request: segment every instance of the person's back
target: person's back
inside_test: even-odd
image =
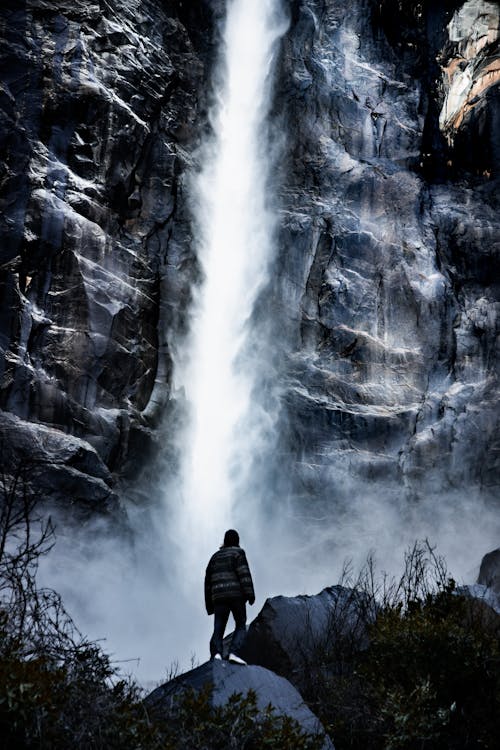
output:
[[[243,598],[245,601],[255,597],[251,575],[244,550],[238,546],[222,546],[211,558],[207,568],[207,579],[209,586],[207,603],[221,602]]]
[[[210,650],[212,658],[221,658],[223,637],[229,614],[233,614],[236,626],[230,651],[230,660],[240,663],[245,663],[237,655],[243,644],[246,632],[246,601],[253,605],[255,598],[253,584],[245,552],[239,545],[239,536],[235,530],[227,530],[224,539],[224,544],[211,558],[206,569],[205,582],[205,601],[208,614],[214,614],[214,632],[210,644]]]

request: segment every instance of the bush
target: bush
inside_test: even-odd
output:
[[[27,661],[12,654],[0,660],[0,733],[5,750],[39,749],[47,750],[132,750],[260,750],[265,747],[274,750],[319,750],[324,745],[321,737],[305,733],[297,722],[289,717],[277,716],[271,705],[263,712],[259,711],[255,694],[251,691],[245,696],[235,693],[224,706],[215,707],[211,705],[209,687],[199,692],[187,691],[179,697],[168,712],[147,711],[136,686],[126,681],[118,681],[113,685],[107,683],[112,671],[99,675],[94,668],[106,665],[106,658],[102,653],[90,650],[87,654],[79,650],[79,663],[71,668],[67,661],[61,668],[40,658]]]
[[[263,713],[258,710],[255,693],[233,696],[224,707],[211,706],[209,689],[199,693],[189,692],[179,697],[169,712],[147,711],[141,691],[132,681],[121,678],[99,645],[84,638],[65,609],[60,597],[53,590],[37,588],[36,575],[39,558],[50,550],[54,542],[54,532],[50,520],[44,521],[36,514],[37,498],[29,483],[30,467],[23,466],[12,477],[0,476],[1,505],[0,510],[0,736],[4,750],[146,750],[256,750],[262,748],[273,750],[316,750],[324,744],[321,738],[304,733],[298,723],[288,717],[277,716],[271,706]]]
[[[39,558],[50,550],[54,543],[54,531],[50,519],[44,521],[37,513],[38,498],[28,482],[34,468],[25,464],[18,467],[12,476],[0,476],[1,505],[0,510],[0,735],[6,749],[39,748],[134,748],[133,739],[139,731],[146,735],[149,730],[146,716],[140,702],[138,688],[130,682],[119,678],[108,657],[98,645],[84,638],[65,609],[57,592],[37,587],[36,580]]]
[[[163,727],[163,743],[161,747],[167,750],[212,750],[216,748],[222,750],[259,750],[266,748],[277,750],[320,750],[323,746],[324,738],[318,735],[311,735],[303,731],[297,721],[289,717],[277,715],[271,704],[263,713],[258,709],[256,693],[250,690],[247,695],[235,694],[222,706],[214,707],[211,703],[211,691],[209,685],[203,691],[187,690],[178,697],[168,717],[168,726],[165,721],[165,716],[156,716],[157,726]]]
[[[77,648],[74,664],[67,657],[58,665],[52,658],[40,656],[27,659],[13,651],[3,653],[0,659],[0,731],[6,750],[16,748],[134,748],[133,742],[140,734],[147,739],[149,728],[139,701],[137,689],[126,681],[118,680],[112,685],[106,680],[114,674],[111,669],[104,671],[101,678],[98,673],[106,666],[107,659],[98,649]]]
[[[451,579],[444,588],[421,599],[409,601],[406,606],[387,607],[380,614],[371,630],[371,644],[359,667],[359,673],[371,687],[373,711],[380,716],[379,730],[384,738],[383,747],[389,750],[418,748],[427,749],[497,748],[500,710],[500,618],[494,616],[482,602],[457,594],[454,583]]]
[[[406,555],[404,572],[399,581],[384,579],[376,586],[372,562],[367,565],[355,585],[373,600],[372,612],[377,611],[376,619],[367,622],[368,644],[358,644],[357,650],[350,646],[344,662],[350,662],[351,668],[340,673],[332,667],[305,697],[334,738],[337,750],[468,750],[474,748],[498,748],[498,717],[500,713],[500,617],[484,603],[457,591],[454,581],[448,576],[444,561],[436,556],[428,543],[418,544]],[[328,664],[329,654],[323,654],[324,662]]]

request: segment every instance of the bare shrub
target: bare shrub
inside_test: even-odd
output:
[[[276,714],[271,705],[263,712],[258,709],[255,694],[233,696],[225,706],[212,706],[209,690],[180,696],[169,712],[147,709],[141,689],[132,681],[122,678],[98,643],[90,641],[81,634],[65,608],[60,596],[51,589],[36,587],[36,576],[39,559],[51,549],[55,540],[51,519],[44,520],[38,510],[39,498],[30,481],[34,468],[24,463],[16,468],[10,476],[0,475],[0,734],[4,750],[165,750],[255,750],[265,747],[275,750],[318,750],[324,745],[321,736],[307,734],[294,719]],[[168,679],[175,676],[178,667],[173,664]]]
[[[500,618],[483,602],[461,594],[447,570],[446,563],[426,539],[417,543],[405,554],[402,574],[397,578],[378,573],[372,557],[355,577],[349,564],[345,566],[342,583],[358,595],[355,599],[344,598],[344,604],[352,612],[352,601],[361,603],[351,636],[345,636],[344,612],[332,612],[333,621],[324,638],[310,654],[309,675],[302,688],[303,696],[334,738],[337,750],[443,750],[464,750],[477,747],[492,748],[497,747],[497,718],[500,707]]]

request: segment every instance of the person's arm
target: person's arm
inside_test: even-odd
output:
[[[205,600],[205,604],[207,612],[209,615],[213,614],[214,610],[212,595],[211,577],[210,562],[206,569],[204,586]]]
[[[255,596],[252,578],[246,557],[245,551],[241,550],[238,556],[236,567],[236,572],[243,592],[247,601],[252,605],[255,601]]]

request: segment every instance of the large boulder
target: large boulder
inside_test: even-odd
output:
[[[271,704],[278,715],[288,716],[296,720],[306,732],[313,734],[324,734],[324,730],[320,722],[307,706],[296,689],[285,679],[264,668],[257,666],[240,666],[222,660],[208,662],[178,677],[155,689],[145,700],[149,708],[170,710],[173,698],[188,689],[201,690],[208,684],[212,686],[211,700],[214,706],[224,705],[233,694],[246,695],[250,689],[255,692],[258,707],[262,712]],[[333,742],[325,735],[324,750],[334,750]]]
[[[486,554],[481,561],[480,570],[477,583],[485,586],[492,590],[495,594],[500,595],[500,548],[499,548]]]
[[[249,663],[261,665],[284,676],[300,689],[315,670],[327,668],[333,671],[339,671],[346,668],[350,654],[367,644],[367,624],[373,617],[373,605],[367,596],[357,591],[341,586],[331,586],[314,596],[302,595],[293,597],[279,596],[267,599],[262,610],[250,626],[243,654]]]
[[[498,615],[500,615],[500,549],[496,549],[488,553],[482,558],[479,575],[476,584],[465,586],[459,591],[480,600]]]

